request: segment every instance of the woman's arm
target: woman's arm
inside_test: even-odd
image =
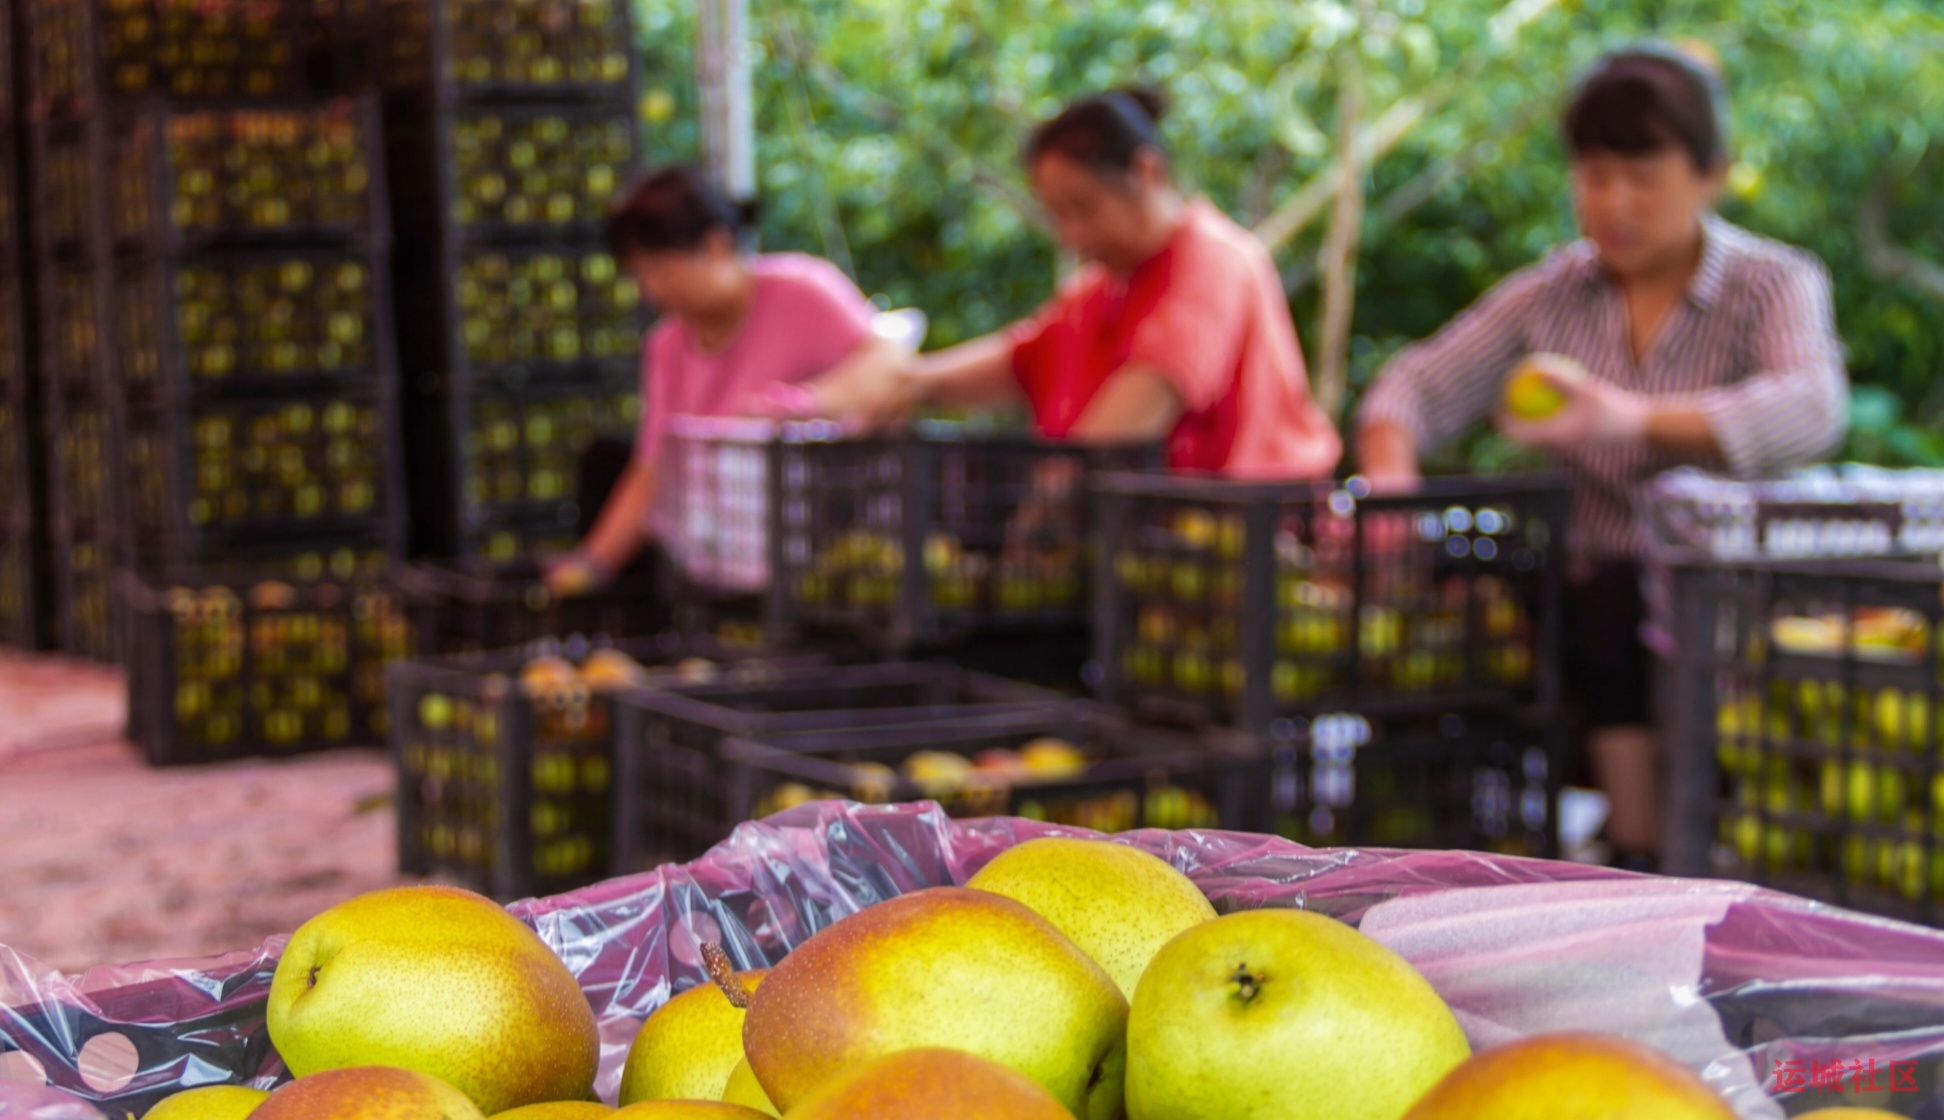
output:
[[[994,333],[919,358],[912,370],[909,381],[914,403],[970,407],[992,407],[1021,401],[1025,398],[1012,371],[1013,342],[1003,333]]]
[[[1090,443],[1127,443],[1157,440],[1167,436],[1181,418],[1184,404],[1175,383],[1164,371],[1136,362],[1123,368],[1108,378],[1084,411],[1070,433],[1074,440]]]
[[[555,594],[574,595],[593,590],[629,565],[647,541],[646,518],[655,494],[655,469],[639,456],[631,456],[591,531],[573,553],[550,566],[544,574],[544,582]]]

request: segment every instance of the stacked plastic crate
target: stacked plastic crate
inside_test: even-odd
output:
[[[579,453],[598,436],[631,434],[639,412],[638,366],[643,320],[634,284],[605,249],[601,216],[638,164],[635,61],[627,5],[619,0],[385,0],[379,4],[379,56],[400,248],[401,319],[409,323],[402,353],[412,438],[415,552],[500,564],[573,543],[579,518],[574,492]]]
[[[19,129],[15,126],[10,5],[0,4],[0,646],[31,649],[38,644],[36,577],[37,559],[34,474],[33,387],[26,367],[25,314],[17,173],[20,159]]]
[[[198,5],[34,0],[24,11],[31,226],[60,646],[103,660],[125,651],[112,592],[116,570],[126,567],[140,579],[177,579],[208,564],[245,562],[296,575],[388,560],[403,548],[403,524],[386,228],[376,99],[326,96],[320,88],[344,76],[320,37],[341,31],[298,0]]]

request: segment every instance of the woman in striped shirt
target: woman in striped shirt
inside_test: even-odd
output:
[[[1735,228],[1712,213],[1728,167],[1719,77],[1677,50],[1646,47],[1608,56],[1584,79],[1564,115],[1574,205],[1583,238],[1501,283],[1439,334],[1398,354],[1360,406],[1356,444],[1360,465],[1374,486],[1400,488],[1416,483],[1419,454],[1446,443],[1496,411],[1506,377],[1521,366],[1536,366],[1564,398],[1564,406],[1544,420],[1495,419],[1510,439],[1550,454],[1574,481],[1564,639],[1567,693],[1582,709],[1592,775],[1613,802],[1606,837],[1625,863],[1649,866],[1658,841],[1649,691],[1652,664],[1638,634],[1642,614],[1638,562],[1644,541],[1635,513],[1645,482],[1669,466],[1699,462],[1748,477],[1794,466],[1832,453],[1847,426],[1847,387],[1827,272],[1813,256]]]

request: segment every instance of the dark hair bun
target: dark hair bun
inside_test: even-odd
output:
[[[1172,107],[1167,94],[1161,88],[1150,85],[1138,85],[1124,88],[1116,92],[1130,100],[1148,119],[1152,123],[1157,125],[1163,121]]]

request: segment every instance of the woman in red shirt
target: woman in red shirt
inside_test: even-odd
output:
[[[1342,453],[1338,432],[1309,396],[1304,363],[1277,271],[1265,247],[1206,200],[1185,198],[1174,184],[1156,129],[1163,108],[1157,96],[1143,92],[1115,92],[1079,101],[1035,130],[1024,151],[1034,192],[1049,213],[1061,244],[1089,261],[1035,317],[1003,331],[925,357],[908,370],[889,407],[895,413],[923,404],[996,406],[1024,399],[1044,435],[1093,442],[1166,439],[1171,468],[1261,478],[1315,478],[1329,475]]]

